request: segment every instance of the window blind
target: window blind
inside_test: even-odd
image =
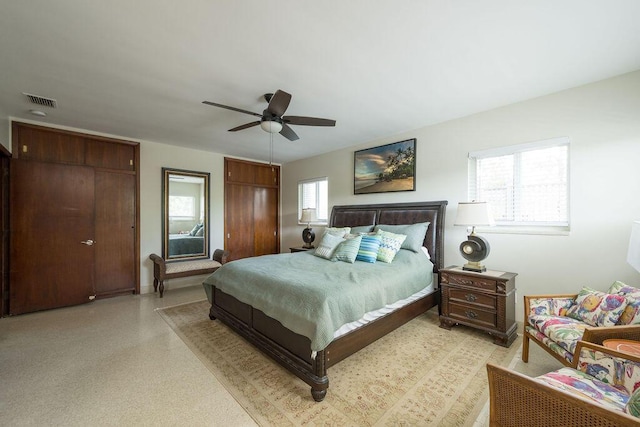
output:
[[[319,223],[328,223],[328,179],[324,177],[304,181],[300,181],[298,187],[299,191],[298,204],[298,219],[300,218],[302,209],[309,208],[315,208],[317,221]]]
[[[527,226],[542,226],[569,227],[569,138],[555,138],[549,140],[469,153],[469,195],[472,200],[489,202],[496,225]]]

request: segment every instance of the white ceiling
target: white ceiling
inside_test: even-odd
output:
[[[0,0],[0,115],[84,129],[129,138],[183,146],[258,160],[269,160],[269,135],[257,127],[237,132],[226,130],[257,119],[252,116],[201,104],[207,100],[261,113],[266,106],[261,95],[281,89],[294,95],[286,114],[336,119],[336,128],[293,126],[301,139],[293,142],[275,134],[273,161],[283,163],[392,135],[640,69],[640,1],[634,0],[378,0],[374,1],[226,0]],[[55,109],[30,105],[23,92],[54,98],[59,106]],[[28,113],[33,107],[48,113],[44,120]]]

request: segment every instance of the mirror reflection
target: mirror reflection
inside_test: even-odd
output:
[[[209,173],[163,168],[163,198],[164,202],[163,217],[163,257],[168,260],[188,258],[209,258]]]

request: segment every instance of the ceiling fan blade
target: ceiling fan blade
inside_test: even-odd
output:
[[[228,130],[228,131],[233,132],[245,129],[259,125],[260,125],[261,122],[259,121],[254,121],[256,122],[252,122],[233,128]]]
[[[321,126],[335,126],[336,122],[335,120],[319,118],[312,117],[296,116],[286,116],[281,119],[287,123],[293,125]]]
[[[258,117],[262,117],[262,115],[260,114],[238,108],[212,102],[208,101],[203,101],[204,104],[226,109],[243,113],[252,115]]]
[[[290,94],[281,90],[277,90],[269,102],[267,109],[269,112],[278,117],[281,117],[285,112],[289,105],[291,98]]]
[[[283,126],[281,132],[280,130],[280,134],[291,141],[294,141],[299,139],[298,135],[294,132],[292,128],[290,127],[285,123],[283,123]]]

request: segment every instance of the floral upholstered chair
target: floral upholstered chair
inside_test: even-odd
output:
[[[640,289],[629,286],[616,280],[606,292],[600,292],[586,287],[578,294],[524,296],[524,321],[522,360],[528,362],[530,340],[536,343],[566,366],[572,366],[575,349],[579,340],[601,344],[605,339],[612,338],[640,340]]]
[[[576,361],[572,367],[565,367],[534,378],[487,363],[490,393],[490,426],[621,426],[640,425],[640,357],[606,348],[601,345],[579,341],[576,347]]]

